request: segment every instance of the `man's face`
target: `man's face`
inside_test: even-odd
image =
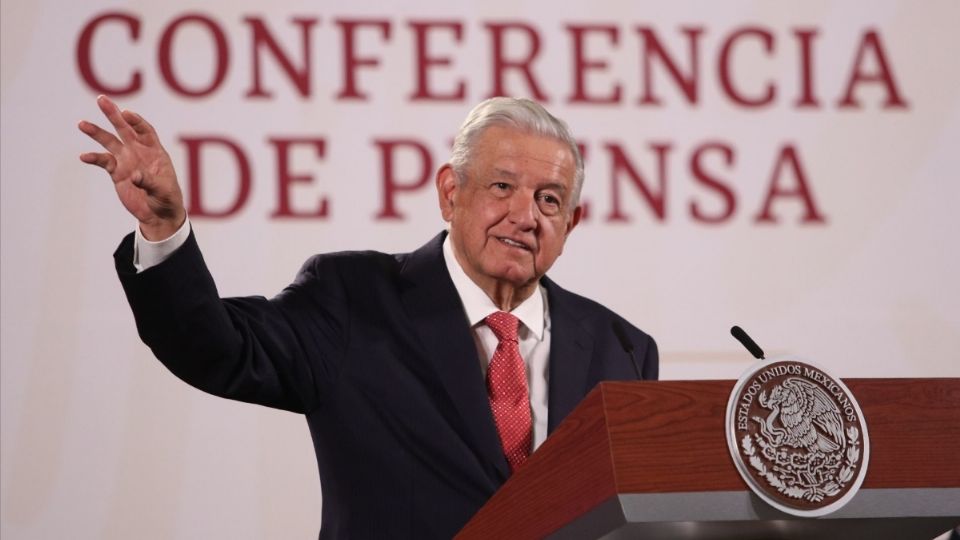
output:
[[[493,126],[486,129],[477,139],[464,177],[459,179],[450,166],[444,166],[438,173],[437,184],[443,218],[450,223],[450,236],[459,262],[469,277],[490,295],[506,286],[518,292],[528,290],[544,275],[561,253],[567,236],[580,220],[581,208],[572,206],[575,170],[574,158],[564,143],[552,138],[528,134],[508,127]]]

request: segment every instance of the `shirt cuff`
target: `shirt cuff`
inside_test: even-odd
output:
[[[190,229],[190,223],[188,218],[175,233],[166,239],[158,241],[147,240],[141,233],[139,226],[136,227],[135,232],[133,264],[138,274],[163,262],[180,247],[184,244],[189,237]]]

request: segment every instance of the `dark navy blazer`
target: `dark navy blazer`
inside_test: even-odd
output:
[[[115,255],[116,266],[142,339],[174,374],[197,388],[216,395],[306,414],[320,470],[323,506],[320,538],[449,538],[455,534],[508,477],[509,472],[489,408],[481,366],[461,301],[446,269],[441,248],[445,232],[412,253],[393,255],[374,252],[344,252],[315,256],[306,262],[294,282],[272,300],[256,297],[220,299],[192,232],[186,244],[161,264],[138,274],[133,267],[133,234],[124,239]],[[566,291],[545,277],[552,327],[549,366],[549,431],[553,430],[598,381],[637,379],[636,367],[611,328],[617,319],[632,345],[644,379],[657,379],[658,357],[655,341],[601,305]]]

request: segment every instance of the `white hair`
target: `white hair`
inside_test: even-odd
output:
[[[550,114],[543,106],[529,99],[504,97],[493,97],[480,103],[472,109],[461,126],[455,138],[449,163],[462,181],[466,176],[466,169],[470,160],[475,142],[486,129],[493,126],[502,126],[517,129],[523,132],[555,139],[565,144],[568,148],[575,162],[574,186],[571,206],[578,204],[584,177],[583,159],[566,123]]]

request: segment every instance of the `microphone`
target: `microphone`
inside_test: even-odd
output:
[[[730,330],[731,334],[757,359],[764,360],[765,358],[763,350],[749,337],[745,331],[738,326],[733,326]]]
[[[635,354],[634,353],[634,347],[627,336],[625,330],[619,320],[614,319],[612,323],[612,329],[620,344],[623,349],[630,357],[636,373],[638,381],[639,380],[643,379],[640,367]]]

